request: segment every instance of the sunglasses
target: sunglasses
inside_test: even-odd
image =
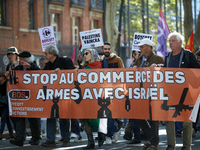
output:
[[[84,56],[89,54],[89,52],[88,52],[87,52],[82,55]]]

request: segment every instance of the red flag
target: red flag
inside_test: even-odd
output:
[[[75,55],[76,45],[74,45],[74,47],[72,57],[72,61],[74,64],[75,59]]]
[[[185,49],[187,49],[194,53],[194,34],[192,29],[192,32],[188,41],[185,47]]]

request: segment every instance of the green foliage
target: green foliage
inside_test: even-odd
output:
[[[153,41],[156,46],[157,43],[157,39],[158,23],[159,11],[159,7],[160,5],[159,0],[149,0],[148,8],[149,10],[149,19],[147,22],[147,5],[145,0],[144,1],[144,7],[142,4],[142,0],[129,0],[130,8],[130,33],[128,33],[127,10],[128,6],[128,1],[126,0],[125,1],[123,14],[124,12],[125,19],[123,16],[122,18],[122,25],[125,30],[126,35],[130,34],[131,39],[131,43],[135,32],[143,33],[143,29],[144,33],[148,33],[154,35],[154,39]],[[165,4],[166,14],[166,20],[170,30],[172,32],[176,30],[176,1],[174,0],[166,0],[166,6]],[[116,25],[118,25],[119,14],[121,1],[117,0],[116,9]],[[182,25],[181,23],[180,25],[180,14],[179,16],[180,8],[178,11],[178,23],[177,25],[179,30]],[[162,7],[161,8],[164,15],[164,3],[161,3]],[[149,20],[149,27],[148,29],[147,23]],[[178,8],[180,4],[178,2]],[[144,29],[143,28],[144,25]]]

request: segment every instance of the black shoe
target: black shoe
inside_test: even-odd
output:
[[[168,146],[166,150],[175,150],[175,148],[171,146]]]
[[[9,142],[14,145],[21,146],[23,146],[23,141],[14,140],[10,140]]]
[[[98,132],[98,145],[100,148],[103,144],[105,140],[105,134],[100,132]]]
[[[56,145],[55,141],[47,141],[41,144],[41,145],[45,147],[55,147]]]
[[[39,145],[39,141],[37,140],[31,140],[33,141],[29,144],[34,145]]]
[[[132,138],[132,134],[128,132],[125,132],[124,136],[122,137],[126,140],[131,140]]]
[[[69,141],[63,141],[62,147],[69,147],[70,145]]]
[[[139,140],[130,140],[132,141],[126,144],[127,147],[136,146],[140,146],[141,145],[141,141]]]
[[[95,144],[90,142],[88,142],[88,145],[82,149],[94,149],[95,148]]]

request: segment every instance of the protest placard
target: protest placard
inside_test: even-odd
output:
[[[102,36],[101,29],[94,29],[96,30],[92,30],[84,31],[80,32],[80,36],[82,47],[82,49],[97,47],[105,45],[104,44]]]
[[[39,28],[38,30],[41,42],[43,53],[45,50],[46,46],[50,45],[51,44],[55,46],[56,46],[56,40],[55,42],[54,32],[52,26],[46,26],[48,27]]]
[[[140,42],[142,39],[147,38],[151,40],[152,42],[153,38],[153,35],[149,34],[139,33],[135,33],[134,36],[133,41],[132,50],[139,51],[139,47],[137,46]]]

